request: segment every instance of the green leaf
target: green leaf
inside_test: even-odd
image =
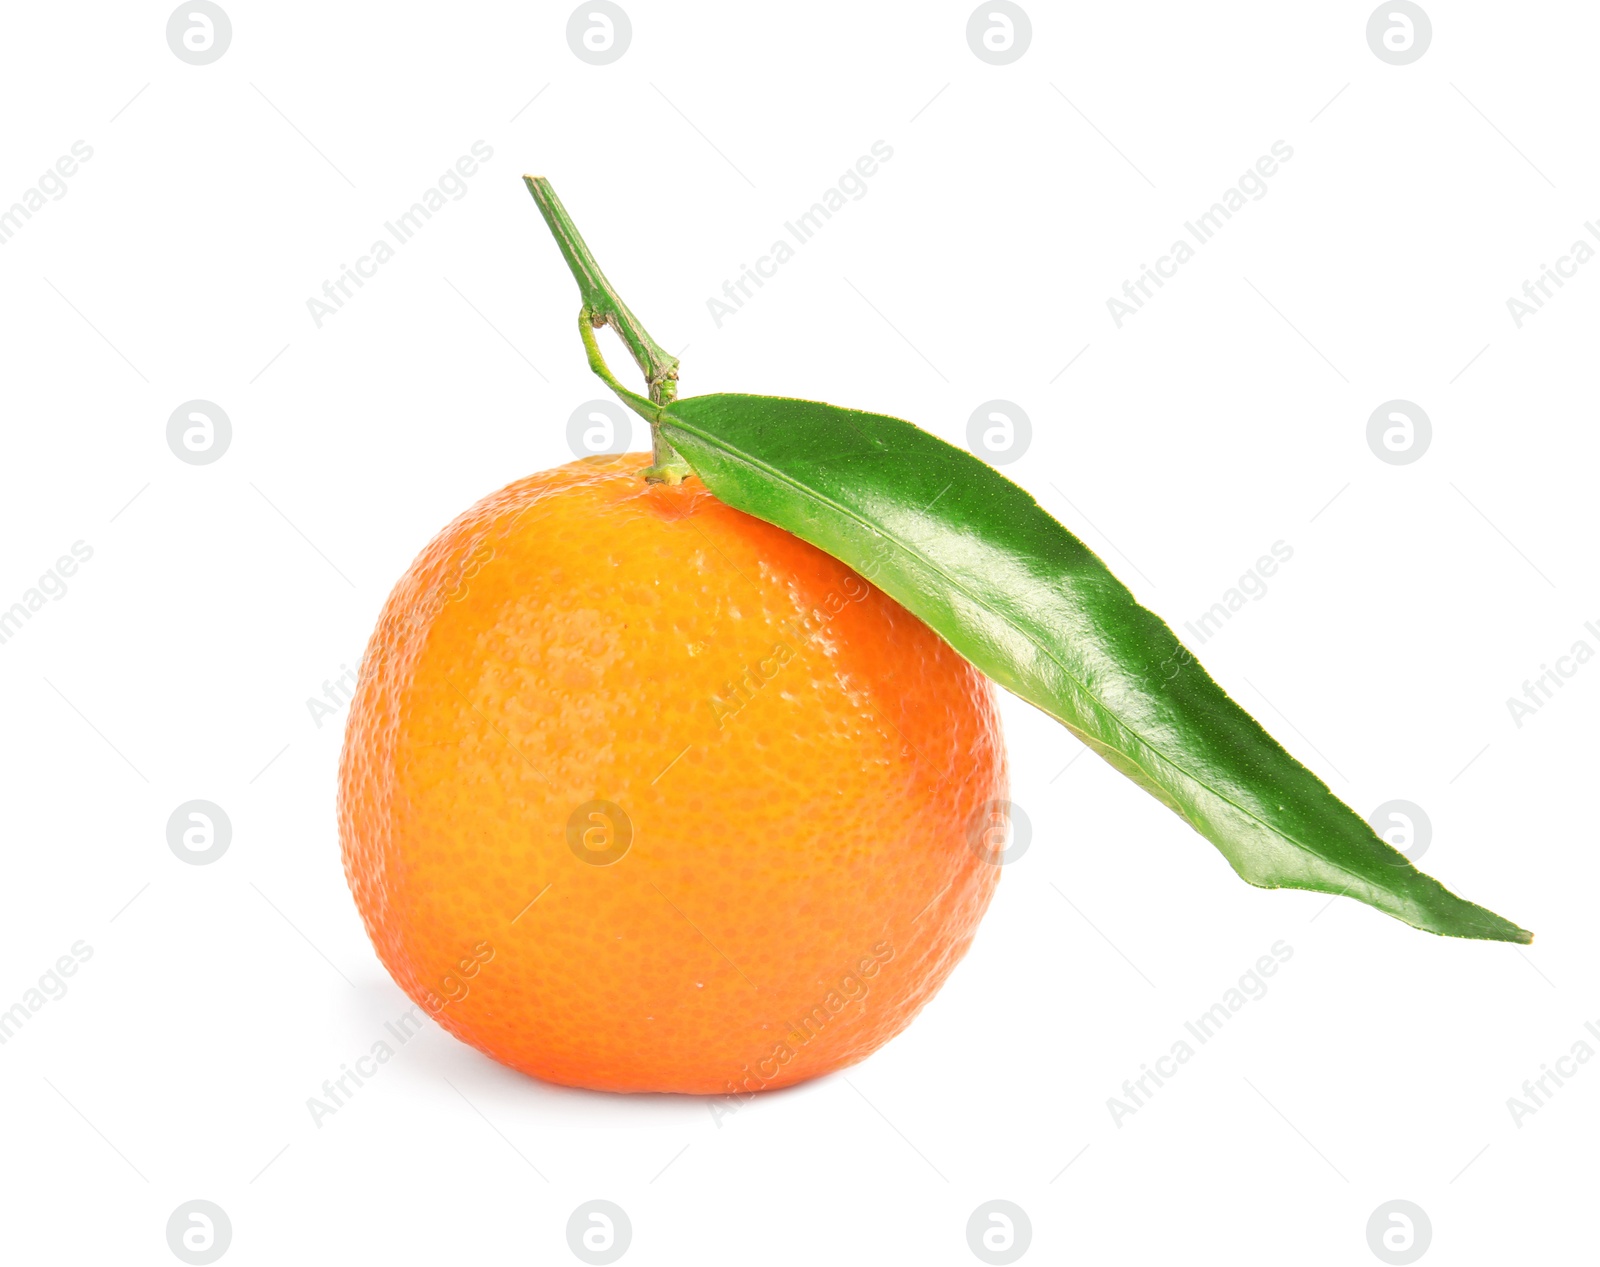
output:
[[[1020,488],[970,454],[896,418],[787,398],[718,394],[668,402],[654,417],[662,435],[720,500],[789,531],[849,564],[909,609],[999,684],[1048,713],[1211,841],[1244,879],[1257,886],[1298,888],[1354,897],[1418,928],[1445,935],[1528,943],[1532,934],[1451,892],[1419,871],[1281,746],[1216,684],[1160,618],[1141,606],[1099,559]]]

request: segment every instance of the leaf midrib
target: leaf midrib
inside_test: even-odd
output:
[[[1042,653],[1118,727],[1176,771],[1262,827],[1285,841],[1310,853],[1326,865],[1369,886],[1377,882],[1328,857],[1316,846],[1297,839],[1221,792],[1177,762],[1122,720],[1055,655],[1051,648],[1001,614],[1000,619]],[[760,469],[778,481],[815,501],[830,507],[876,535],[884,537],[910,555],[920,560],[955,590],[981,608],[989,608],[963,584],[923,553],[894,534],[866,521],[853,509],[807,487],[768,464],[693,426],[671,410],[663,410],[662,415],[714,448],[719,449],[749,466]]]

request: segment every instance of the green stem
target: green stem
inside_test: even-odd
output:
[[[616,292],[601,270],[547,178],[527,176],[523,178],[578,284],[583,304],[580,314],[580,330],[590,367],[622,400],[652,424],[653,465],[643,473],[651,481],[678,483],[689,473],[689,466],[661,435],[658,420],[662,408],[677,398],[678,360],[658,345]],[[599,349],[593,330],[609,324],[620,336],[647,381],[648,400],[623,386],[612,374]]]

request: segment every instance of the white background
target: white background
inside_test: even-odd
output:
[[[633,43],[614,65],[588,66],[566,44],[566,5],[339,6],[231,1],[232,45],[213,65],[189,66],[168,50],[164,4],[11,5],[0,41],[0,207],[83,140],[94,156],[1,250],[0,608],[18,600],[79,539],[94,556],[0,651],[6,855],[0,1008],[11,1006],[78,940],[94,955],[0,1052],[0,1198],[10,1261],[168,1263],[167,1216],[194,1197],[228,1212],[232,1262],[571,1263],[564,1227],[580,1201],[612,1199],[633,1223],[627,1263],[969,1263],[967,1216],[992,1197],[1020,1204],[1033,1224],[1027,1262],[1369,1264],[1368,1215],[1395,1197],[1421,1205],[1434,1227],[1428,1263],[1589,1262],[1599,1064],[1590,1064],[1518,1126],[1506,1101],[1597,1024],[1594,662],[1519,729],[1505,702],[1600,620],[1593,562],[1594,354],[1600,263],[1589,264],[1518,330],[1505,304],[1599,214],[1593,6],[1430,3],[1432,47],[1408,67],[1373,55],[1365,3],[1108,6],[1030,4],[1032,45],[1013,65],[985,65],[966,44],[967,4],[628,3]],[[1395,797],[1423,806],[1434,827],[1423,869],[1539,934],[1530,949],[1431,938],[1348,900],[1247,888],[1213,848],[1026,705],[1004,701],[1016,798],[1035,826],[966,960],[913,1027],[859,1067],[714,1118],[705,1100],[577,1093],[516,1076],[431,1027],[318,1129],[305,1102],[410,1006],[374,958],[341,875],[333,804],[343,716],[317,729],[305,701],[357,660],[387,590],[442,524],[512,478],[567,461],[566,419],[603,390],[582,364],[575,289],[521,182],[524,170],[549,175],[632,308],[683,361],[683,390],[788,393],[898,414],[960,444],[977,403],[1003,397],[1032,417],[1033,447],[1007,469],[1180,630],[1280,539],[1294,557],[1198,654],[1223,685],[1362,814]],[[705,303],[879,139],[894,158],[748,305],[717,329]],[[305,301],[480,139],[494,155],[435,219],[319,330]],[[1280,938],[1294,950],[1269,990],[1120,1126],[1106,1104]],[[1105,303],[1280,139],[1293,161],[1120,330]],[[215,865],[186,866],[166,846],[167,816],[192,797],[225,807],[234,840]],[[195,397],[228,411],[234,439],[214,465],[180,463],[165,443],[168,414]],[[1415,464],[1384,464],[1366,445],[1368,414],[1395,397],[1427,410],[1434,440]]]

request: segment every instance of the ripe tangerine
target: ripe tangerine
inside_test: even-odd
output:
[[[648,454],[593,457],[514,482],[462,514],[423,551],[389,597],[364,658],[340,764],[339,817],[346,875],[379,957],[400,986],[451,1032],[503,1063],[550,1082],[614,1091],[741,1092],[785,1086],[859,1061],[906,1026],[965,954],[999,877],[992,821],[1008,791],[1003,743],[990,682],[918,619],[831,555],[717,500],[693,477],[674,487],[642,480]]]

